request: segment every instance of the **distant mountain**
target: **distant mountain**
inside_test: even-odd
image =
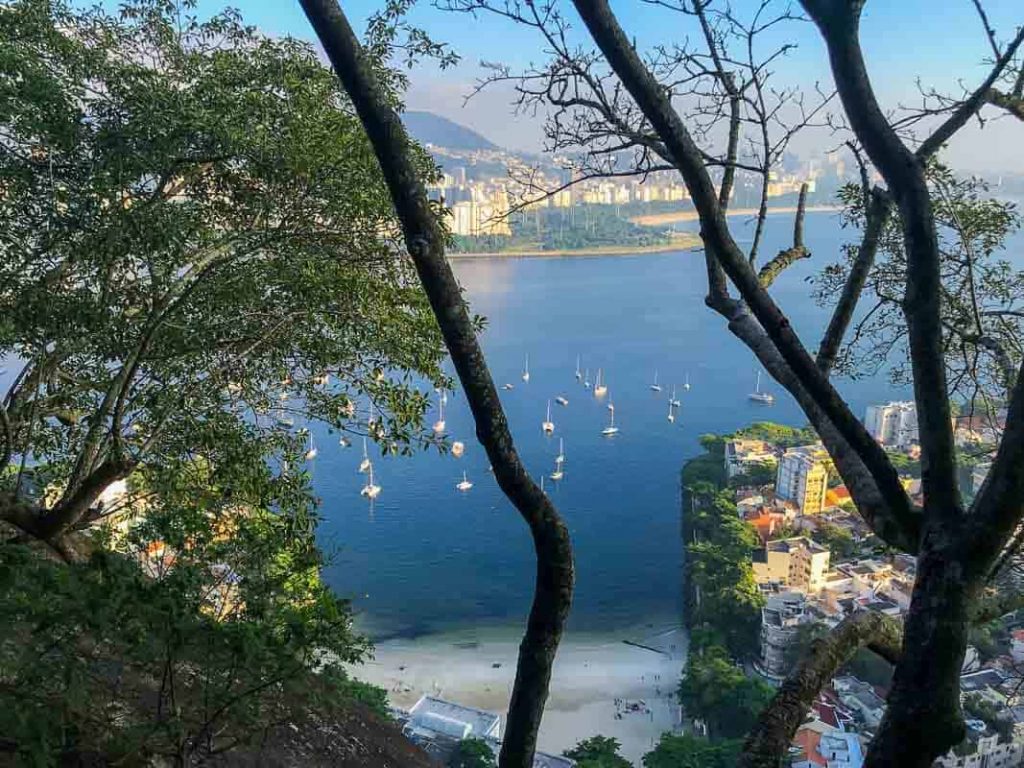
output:
[[[405,126],[414,139],[424,144],[428,143],[445,148],[463,150],[495,150],[497,146],[475,131],[436,114],[424,111],[407,111],[402,115]]]

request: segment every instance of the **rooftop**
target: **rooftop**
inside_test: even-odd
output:
[[[997,688],[1004,683],[1005,677],[997,670],[990,668],[979,670],[979,671],[961,675],[960,681],[961,691],[965,693],[980,691],[985,688]]]
[[[806,537],[796,537],[794,538],[773,540],[767,543],[766,548],[771,551],[778,552],[791,552],[800,549],[805,549],[813,554],[828,553],[829,549]]]
[[[427,730],[447,736],[456,736],[462,738],[469,737],[500,736],[500,718],[497,714],[479,709],[462,705],[431,696],[423,695],[409,711],[409,726],[418,730]]]

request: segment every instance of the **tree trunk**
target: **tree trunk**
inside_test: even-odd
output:
[[[974,592],[973,579],[964,569],[959,537],[949,533],[928,532],[922,546],[911,604],[905,619],[903,653],[896,670],[885,716],[868,752],[865,768],[926,768],[965,737],[965,728],[960,711],[959,682],[967,641],[970,598]]]
[[[301,5],[314,28],[365,129],[376,154],[403,229],[404,238],[454,364],[476,424],[476,434],[491,461],[498,484],[530,528],[537,559],[536,582],[527,628],[522,642],[500,758],[501,768],[532,768],[537,735],[547,697],[553,661],[571,605],[574,582],[574,567],[569,532],[551,501],[532,480],[518,456],[501,404],[459,287],[445,256],[445,238],[409,152],[409,140],[401,121],[388,102],[349,23],[336,0],[301,0]]]

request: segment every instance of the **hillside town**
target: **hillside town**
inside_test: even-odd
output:
[[[510,236],[512,231],[508,217],[513,208],[529,211],[541,209],[570,209],[580,206],[631,206],[638,208],[667,205],[682,208],[689,205],[689,195],[678,173],[659,172],[617,179],[584,177],[579,171],[573,171],[573,158],[555,156],[547,164],[539,165],[527,158],[496,148],[459,149],[428,144],[428,149],[442,167],[442,175],[429,187],[432,196],[444,200],[450,212],[450,228],[453,234],[464,236]],[[835,189],[841,182],[851,178],[849,164],[840,152],[829,152],[819,159],[803,161],[792,159],[786,168],[771,172],[764,192],[769,200],[796,195],[805,182],[812,196],[824,181],[824,188]],[[733,194],[734,205],[740,208],[757,205],[761,191],[761,177],[740,172]]]
[[[759,643],[753,666],[758,674],[776,685],[787,675],[808,639],[859,611],[875,611],[899,621],[909,607],[916,569],[914,557],[888,552],[857,514],[848,489],[842,485],[821,442],[788,446],[767,438],[738,435],[724,441],[722,467],[737,514],[756,531],[759,542],[749,566],[762,598]],[[968,723],[968,739],[935,764],[944,768],[999,768],[1024,762],[1024,703],[1019,695],[1024,678],[1024,623],[1011,614],[974,633],[980,641],[968,648],[961,675],[962,703]],[[821,692],[796,735],[792,750],[794,767],[858,768],[885,710],[886,674],[865,675],[866,680],[845,669]],[[916,409],[912,401],[870,405],[863,420],[870,434],[906,469],[901,478],[912,499],[920,502]],[[982,457],[965,476],[965,493],[977,493],[991,463],[987,456],[999,431],[999,419],[961,416],[953,423],[958,447],[963,453]],[[748,484],[747,480],[769,477],[774,471],[774,482]]]

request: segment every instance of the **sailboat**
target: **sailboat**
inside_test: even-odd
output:
[[[544,422],[542,422],[542,428],[545,433],[553,433],[555,426],[551,418],[551,401],[549,400],[547,404],[547,411],[546,418]]]
[[[672,424],[675,420],[674,407],[671,400],[669,402],[667,419]]]
[[[771,405],[774,401],[774,396],[767,392],[762,392],[760,389],[761,371],[757,372],[756,388],[754,393],[749,394],[749,399],[756,402]]]
[[[656,369],[654,376],[654,382],[650,385],[650,389],[655,392],[662,392],[662,387],[658,383],[658,373]]]
[[[614,419],[614,410],[610,410],[610,421],[608,426],[602,430],[601,434],[607,436],[611,436],[616,434],[619,432],[619,428],[615,426]]]
[[[446,424],[444,416],[444,409],[445,399],[441,399],[439,402],[439,417],[433,426],[433,431],[438,434],[444,432]]]
[[[554,481],[560,481],[564,476],[564,472],[562,466],[563,462],[561,460],[562,457],[557,457],[555,463],[555,468],[553,472],[549,475],[550,479]]]
[[[607,410],[612,411],[616,410],[615,409],[614,403],[609,399],[609,401],[607,405]]]
[[[589,369],[586,369],[584,375],[584,381],[583,381],[585,388],[591,388],[591,383],[589,379]]]
[[[689,380],[689,376],[687,372],[686,374],[684,386],[684,389],[688,391],[691,387]]]
[[[521,377],[523,382],[529,382],[530,378],[529,367],[529,359],[527,353],[525,359],[524,369]]]
[[[595,382],[594,391],[595,397],[603,397],[607,392],[607,386],[602,381],[602,369],[599,368]]]
[[[371,462],[368,466],[368,477],[366,485],[361,489],[360,494],[370,499],[373,499],[377,497],[381,491],[381,486],[374,483],[373,467]]]
[[[351,442],[348,437],[342,435],[339,439],[339,445],[344,448],[347,448],[351,446]]]
[[[456,441],[452,443],[451,451],[452,455],[457,458],[461,457],[464,453],[465,449],[464,443],[460,441]]]
[[[562,463],[565,459],[564,448],[564,443],[562,438],[560,438],[559,447],[559,453],[556,457],[555,461],[558,463]]]
[[[582,377],[582,373],[580,367],[580,357],[581,356],[577,355],[575,375],[575,379],[580,380]]]
[[[671,407],[678,407],[681,405],[681,401],[677,399],[676,394],[676,389],[673,384],[672,393],[669,402]]]
[[[309,446],[305,454],[305,460],[312,460],[317,456],[318,452],[314,444],[313,437],[310,432],[309,439]]]
[[[466,472],[464,470],[463,476],[463,480],[456,485],[457,490],[464,492],[468,491],[473,487],[473,483],[468,480]]]
[[[372,465],[368,455],[366,436],[363,436],[363,457],[360,463],[358,470],[361,473],[365,473],[371,469]]]

